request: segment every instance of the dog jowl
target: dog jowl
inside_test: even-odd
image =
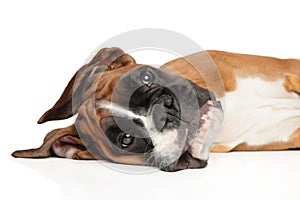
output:
[[[205,143],[208,137],[218,131],[222,116],[221,106],[210,91],[200,87],[187,79],[150,66],[137,64],[133,58],[118,48],[101,49],[91,62],[81,68],[74,76],[69,83],[58,102],[48,111],[43,115],[39,121],[41,123],[51,120],[64,119],[78,113],[75,123],[69,127],[54,130],[47,134],[43,144],[40,148],[13,152],[13,156],[17,157],[38,158],[56,156],[77,159],[102,159],[117,163],[154,166],[166,171],[176,171],[191,168],[204,168],[207,163],[207,154],[211,144]]]

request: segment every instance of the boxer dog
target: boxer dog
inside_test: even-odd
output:
[[[300,148],[300,103],[299,99],[300,87],[300,61],[293,59],[281,59],[259,56],[238,54],[218,51],[204,51],[171,61],[159,68],[155,68],[147,65],[137,64],[133,58],[118,48],[106,48],[100,50],[89,63],[80,68],[70,81],[56,104],[39,119],[39,124],[52,120],[58,120],[65,119],[78,114],[74,124],[68,127],[54,130],[47,134],[41,147],[34,149],[15,151],[12,155],[19,158],[34,158],[59,157],[84,160],[106,160],[117,163],[154,166],[166,171],[175,171],[194,168],[202,168],[207,165],[208,151],[214,152],[280,150]],[[200,74],[195,66],[200,70]]]

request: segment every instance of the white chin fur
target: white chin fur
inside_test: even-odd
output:
[[[163,133],[153,134],[151,136],[152,141],[154,145],[154,153],[157,157],[164,158],[164,162],[169,164],[175,161],[180,157],[183,146],[183,145],[178,144],[178,130],[174,129],[173,130],[169,130]]]

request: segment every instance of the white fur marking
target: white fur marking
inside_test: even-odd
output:
[[[109,102],[108,102],[101,104],[100,107],[101,108],[107,109],[113,112],[113,114],[114,114],[121,117],[128,117],[132,119],[139,119],[143,121],[145,120],[145,116],[139,115],[136,114],[129,110],[125,109],[122,107],[116,104]]]
[[[154,151],[156,152],[153,152],[157,154],[161,157],[167,158],[168,160],[168,162],[173,162],[178,159],[179,155],[180,157],[181,148],[179,148],[179,145],[176,145],[178,138],[178,131],[175,129],[163,133],[153,134],[151,137],[153,143],[155,147]]]
[[[222,131],[217,143],[233,147],[241,143],[245,142],[249,145],[262,145],[281,141],[285,142],[296,129],[300,127],[300,100],[297,94],[287,92],[283,86],[283,81],[267,81],[256,78],[239,78],[237,81],[237,88],[232,92],[225,93],[225,104],[224,109],[225,117]]]
[[[157,156],[164,157],[166,158],[166,162],[170,163],[176,160],[177,160],[180,155],[181,151],[180,144],[176,145],[178,138],[178,132],[176,129],[160,132],[156,130],[153,120],[152,116],[146,116],[138,115],[129,110],[125,109],[118,105],[110,102],[103,102],[98,104],[99,108],[109,109],[114,115],[124,117],[128,117],[132,119],[140,119],[143,123],[150,137],[155,148],[154,147],[154,152]]]

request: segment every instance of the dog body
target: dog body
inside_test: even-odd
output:
[[[133,58],[118,48],[101,49],[92,60],[78,71],[71,80],[57,103],[39,119],[39,124],[51,120],[64,119],[79,113],[74,125],[66,128],[54,130],[47,135],[42,146],[37,149],[24,150],[14,152],[13,156],[18,157],[37,158],[55,156],[77,159],[104,159],[119,163],[143,165],[152,165],[168,171],[174,171],[189,168],[200,168],[205,166],[210,145],[206,145],[204,139],[220,131],[220,134],[212,149],[213,152],[220,152],[258,150],[281,150],[300,147],[300,103],[299,99],[300,87],[300,61],[293,59],[284,60],[268,57],[238,54],[216,51],[201,52],[171,61],[157,69],[148,66],[137,64]],[[200,68],[200,75],[193,64]],[[224,111],[224,124],[221,119]],[[207,61],[207,55],[213,62]],[[127,125],[121,129],[122,124]],[[182,106],[179,102],[184,102]]]
[[[292,59],[280,59],[269,57],[239,54],[217,51],[207,51],[216,64],[224,83],[225,93],[222,94],[218,87],[211,89],[218,95],[218,99],[223,100],[224,104],[225,119],[221,133],[212,151],[217,152],[260,150],[280,150],[300,147],[300,133],[299,129],[300,117],[300,103],[299,99],[300,73],[300,60]],[[193,77],[193,74],[197,74],[187,61],[181,59],[177,59],[166,64],[188,78],[192,77],[193,80],[202,87],[206,87],[205,81],[198,77]],[[196,54],[191,56],[200,57]],[[185,69],[191,69],[187,72]],[[179,72],[184,69],[183,73]],[[203,54],[204,52],[198,53]]]

